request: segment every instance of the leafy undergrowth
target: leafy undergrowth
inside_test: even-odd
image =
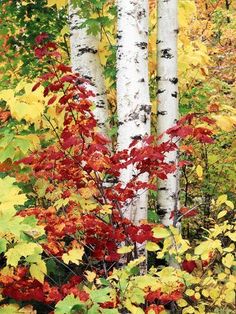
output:
[[[168,132],[174,140],[157,146],[153,136],[132,143],[129,150],[111,153],[109,148],[110,140],[97,131],[96,121],[91,110],[89,83],[78,74],[72,74],[70,67],[63,64],[56,44],[49,41],[45,33],[36,38],[35,56],[49,64],[47,71],[35,83],[23,81],[19,83],[16,89],[2,91],[0,96],[3,100],[1,115],[2,122],[0,148],[5,152],[1,155],[0,204],[1,302],[0,313],[53,313],[57,314],[88,313],[150,313],[234,313],[235,287],[235,225],[232,220],[234,205],[225,193],[209,204],[211,224],[210,229],[199,229],[199,240],[190,241],[182,237],[179,229],[145,221],[136,226],[123,216],[123,208],[134,201],[145,188],[156,192],[156,178],[164,179],[175,169],[165,162],[165,153],[177,149],[176,138],[190,140],[195,143],[209,145],[213,143],[213,129],[207,125],[215,123],[208,117],[190,114],[183,118]],[[118,181],[120,171],[134,163],[137,171],[132,181],[124,188]],[[181,208],[180,214],[175,212],[171,214],[174,221],[189,221],[198,214],[198,208]],[[150,177],[149,183],[144,183],[138,178],[146,171]],[[149,254],[154,256],[154,261],[145,272]],[[179,168],[185,167],[190,161],[184,159],[179,162]],[[198,177],[202,179],[202,169],[199,165],[196,169]],[[140,255],[146,248],[148,255]]]

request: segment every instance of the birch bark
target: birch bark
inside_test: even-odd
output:
[[[71,60],[72,68],[73,72],[78,72],[82,76],[92,82],[87,88],[93,92],[95,96],[90,99],[96,106],[93,112],[96,119],[101,132],[106,133],[107,131],[107,121],[109,116],[108,111],[108,104],[106,95],[105,80],[104,82],[103,71],[98,52],[99,36],[95,36],[87,33],[87,28],[79,28],[84,21],[85,20],[79,17],[80,12],[80,8],[74,8],[70,3],[69,8],[70,39],[71,53]]]
[[[146,135],[150,134],[150,118],[151,108],[149,96],[148,73],[148,0],[117,0],[118,14],[118,32],[117,39],[118,43],[117,60],[117,105],[118,121],[119,125],[118,130],[118,150],[128,149],[131,142],[135,139],[141,139]],[[136,224],[141,220],[147,218],[147,192],[141,190],[135,201],[131,204],[122,209],[124,216],[128,218]],[[124,186],[131,181],[136,172],[135,165],[132,165],[121,172],[120,180]],[[148,180],[148,174],[144,174],[139,179],[145,182]]]
[[[177,46],[178,24],[177,16],[178,10],[178,0],[159,0],[158,3],[157,13],[158,19],[157,44],[157,57],[158,89],[157,96],[158,102],[157,125],[157,130],[159,136],[172,126],[173,126],[178,118],[178,85],[177,62]],[[177,212],[178,208],[178,198],[179,188],[178,169],[172,174],[170,174],[166,180],[160,180],[158,186],[158,204],[159,212],[163,213],[162,218],[162,223],[167,226],[175,223],[173,217],[171,220],[170,215],[172,211]],[[178,156],[177,151],[166,154],[166,162],[177,166]],[[167,133],[160,139],[160,143],[169,140]]]

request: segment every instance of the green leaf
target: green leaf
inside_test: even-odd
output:
[[[104,314],[119,314],[120,312],[116,309],[101,309],[101,313]]]
[[[100,303],[107,302],[111,300],[111,296],[109,295],[111,291],[111,288],[107,287],[102,289],[96,290],[91,290],[90,293],[91,300],[95,303]]]
[[[8,241],[3,238],[1,238],[0,241],[0,254],[6,251],[7,245],[8,242],[6,242]]]
[[[76,305],[76,307],[78,306],[82,309],[86,308],[84,306],[84,305],[79,298],[77,298],[72,295],[68,295],[62,300],[57,303],[55,309],[55,314],[71,314],[73,309]]]
[[[100,313],[99,308],[100,310],[100,306],[98,304],[94,304],[88,311],[87,314],[96,314]]]
[[[19,310],[18,312],[19,306],[15,304],[11,304],[9,305],[4,305],[0,307],[0,314],[19,314]]]

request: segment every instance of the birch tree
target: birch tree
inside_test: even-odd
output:
[[[159,0],[158,3],[157,14],[158,18],[157,45],[157,54],[158,92],[158,108],[157,127],[158,135],[162,134],[168,129],[173,126],[178,118],[178,86],[177,63],[177,39],[178,31],[177,10],[178,0]],[[159,180],[158,185],[158,204],[159,212],[164,214],[163,215],[162,223],[167,226],[175,223],[170,217],[173,210],[176,212],[178,209],[178,192],[179,188],[178,181],[178,170],[177,170],[169,175],[166,180]],[[166,162],[177,166],[177,151],[166,154]],[[169,140],[168,134],[164,134],[160,140],[160,143]]]
[[[86,27],[80,28],[85,20],[80,17],[81,11],[80,13],[81,8],[73,6],[70,2],[69,7],[69,13],[70,35],[71,56],[71,60],[72,68],[73,72],[78,72],[82,76],[92,82],[87,88],[94,93],[94,97],[91,97],[91,101],[93,101],[96,107],[93,112],[96,119],[99,127],[102,132],[106,133],[107,130],[106,123],[109,117],[108,112],[108,104],[106,94],[105,81],[103,75],[103,69],[101,65],[99,56],[98,49],[100,38],[91,34],[88,34]]]
[[[117,105],[118,121],[119,125],[118,130],[118,150],[128,149],[131,142],[135,139],[141,139],[150,133],[150,115],[151,109],[150,105],[148,79],[148,0],[117,0],[118,14],[118,29],[117,42],[118,46],[117,57]],[[126,206],[123,210],[124,216],[128,218],[136,224],[141,220],[147,218],[147,192],[141,190],[135,202]],[[120,180],[125,188],[127,183],[131,181],[136,172],[135,165],[131,165],[121,173]],[[148,181],[148,175],[144,173],[140,179],[144,181]]]

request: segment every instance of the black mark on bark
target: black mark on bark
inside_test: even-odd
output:
[[[84,47],[86,48],[80,48],[79,47],[77,56],[80,56],[86,53],[90,53],[95,54],[99,51],[96,49],[95,49],[88,47]]]
[[[169,48],[165,48],[167,49],[162,49],[161,52],[161,58],[164,58],[169,59],[173,58],[173,55],[169,52],[172,50]]]
[[[164,90],[158,89],[157,91],[157,95],[162,93],[166,91]]]
[[[139,42],[141,43],[136,43],[136,44],[139,48],[143,49],[143,50],[147,48],[147,43],[145,42]]]
[[[177,84],[178,82],[178,78],[174,77],[171,79],[169,79],[170,82],[174,84]]]
[[[163,115],[163,116],[167,114],[167,111],[157,111],[157,115]]]

